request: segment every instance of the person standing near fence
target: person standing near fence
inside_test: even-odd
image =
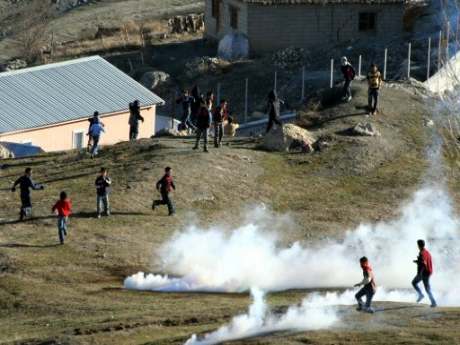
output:
[[[215,109],[213,114],[214,132],[214,146],[217,148],[221,146],[224,133],[224,122],[227,120],[228,116],[228,104],[226,100],[222,99],[220,102],[219,106]]]
[[[433,272],[433,266],[432,259],[431,255],[425,247],[425,240],[418,240],[417,243],[419,250],[419,254],[416,260],[413,262],[417,264],[417,276],[413,279],[412,284],[417,293],[417,304],[425,297],[418,286],[418,285],[422,281],[425,288],[426,293],[427,293],[431,303],[431,307],[436,307],[437,305],[432,293],[430,283],[430,278]]]
[[[281,105],[285,103],[284,102],[278,98],[277,94],[275,90],[273,90],[269,93],[268,97],[267,112],[269,118],[267,126],[266,133],[269,133],[274,124],[277,124],[278,126],[282,126],[282,122],[280,121],[280,117]]]
[[[176,189],[173,179],[172,175],[172,171],[171,167],[166,167],[164,176],[156,183],[156,189],[160,192],[161,196],[161,200],[154,200],[152,206],[152,210],[155,210],[156,206],[163,205],[167,205],[169,217],[175,214],[175,208],[172,200],[170,197],[171,192]]]
[[[108,170],[105,168],[101,168],[100,171],[99,176],[96,178],[95,183],[97,198],[96,200],[97,202],[96,208],[97,212],[97,218],[101,218],[102,212],[101,207],[102,203],[104,210],[104,216],[110,216],[110,206],[109,195],[111,191],[112,181],[108,174]]]
[[[356,74],[355,70],[348,60],[345,56],[341,58],[341,71],[343,75],[344,79],[343,94],[342,100],[348,102],[352,101],[352,91],[351,86],[352,82],[355,78]]]
[[[40,184],[36,184],[32,179],[32,168],[28,167],[25,171],[24,175],[17,179],[13,185],[11,191],[14,192],[16,191],[16,186],[19,185],[20,189],[21,208],[20,209],[20,221],[23,221],[26,217],[31,216],[32,212],[31,190],[43,190],[44,186]]]
[[[61,246],[62,244],[63,246],[66,235],[67,237],[67,232],[68,218],[71,214],[72,210],[72,206],[71,201],[68,197],[66,192],[62,191],[60,194],[60,198],[55,204],[52,208],[52,212],[57,214],[58,218],[58,234]]]
[[[193,149],[196,150],[199,148],[199,143],[201,138],[203,137],[203,151],[208,152],[207,146],[208,142],[209,129],[212,121],[211,117],[210,112],[206,103],[205,100],[201,99],[201,106],[198,112],[197,117],[196,143]]]
[[[369,87],[368,92],[368,101],[369,115],[376,115],[378,112],[379,94],[380,88],[382,84],[382,76],[376,64],[372,64],[369,73],[367,74],[368,86]]]
[[[144,118],[141,115],[141,113],[140,104],[138,100],[136,100],[132,103],[130,103],[129,108],[130,112],[129,123],[130,128],[129,135],[129,140],[132,141],[136,141],[139,134],[139,121],[140,121],[144,122]]]

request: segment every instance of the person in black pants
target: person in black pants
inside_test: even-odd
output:
[[[277,124],[278,126],[282,126],[282,124],[280,120],[279,119],[280,115],[280,111],[281,105],[285,103],[284,102],[278,98],[277,94],[275,90],[274,90],[269,93],[268,98],[267,112],[269,117],[268,126],[267,124],[266,134],[270,131],[273,126],[273,124]]]
[[[152,210],[155,210],[156,206],[163,205],[167,205],[169,213],[169,217],[175,214],[175,208],[173,203],[169,195],[171,191],[176,189],[173,179],[172,174],[172,170],[170,167],[166,167],[164,176],[158,181],[156,185],[156,189],[160,192],[161,196],[161,200],[154,200],[152,206]]]
[[[19,185],[20,189],[21,206],[20,213],[20,221],[24,220],[24,218],[31,215],[32,211],[31,193],[30,190],[43,190],[44,186],[40,184],[36,184],[32,179],[32,170],[30,167],[25,169],[25,174],[16,180],[11,190],[12,192],[16,192],[16,186]]]
[[[141,115],[140,102],[137,100],[133,101],[135,102],[129,104],[130,115],[129,120],[130,131],[129,132],[129,140],[132,141],[136,141],[139,134],[139,121],[140,121],[144,122],[144,118]]]

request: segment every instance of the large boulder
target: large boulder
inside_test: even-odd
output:
[[[274,128],[268,133],[265,135],[262,146],[265,150],[274,151],[285,152],[301,148],[304,151],[311,151],[314,143],[315,143],[315,139],[311,133],[304,129],[300,127],[293,124],[285,124],[285,125]]]
[[[350,131],[352,135],[363,136],[380,136],[380,132],[376,129],[374,125],[370,123],[361,123],[361,122],[354,126],[355,127],[350,128]]]
[[[154,89],[162,83],[166,82],[170,79],[170,75],[168,73],[161,71],[152,71],[148,72],[145,72],[140,81],[142,85],[143,85],[149,89],[152,90]]]
[[[249,56],[249,41],[247,36],[243,34],[239,33],[232,33],[224,36],[220,41],[218,47],[218,55],[221,59],[230,60],[230,61],[235,60],[244,59]]]

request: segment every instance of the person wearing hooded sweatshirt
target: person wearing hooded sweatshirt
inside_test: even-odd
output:
[[[418,286],[418,285],[422,280],[425,290],[429,297],[431,303],[431,307],[436,307],[437,305],[432,293],[430,283],[430,278],[433,272],[433,266],[431,254],[429,252],[425,247],[425,240],[418,240],[417,243],[419,250],[419,254],[416,260],[413,262],[417,264],[417,276],[413,279],[412,284],[418,295],[417,300],[417,304],[425,297]]]
[[[105,132],[104,126],[99,122],[96,122],[91,125],[88,134],[92,139],[93,147],[92,145],[91,152],[91,158],[94,158],[98,153],[100,137],[103,132]]]
[[[87,151],[87,152],[91,152],[93,143],[92,138],[89,134],[89,131],[92,125],[100,122],[99,115],[99,113],[100,112],[96,111],[92,114],[94,115],[88,119],[89,125],[87,136],[88,136]]]
[[[376,285],[374,275],[371,267],[366,257],[362,257],[360,260],[360,265],[363,271],[363,280],[355,285],[355,287],[364,286],[356,293],[355,297],[358,303],[357,311],[365,311],[371,313],[375,312],[371,306],[372,299],[376,291]],[[366,301],[364,304],[361,297],[366,296]]]
[[[16,191],[16,186],[19,185],[20,189],[21,208],[20,209],[20,221],[24,220],[25,217],[31,215],[32,211],[31,193],[30,190],[43,190],[44,186],[40,184],[36,184],[32,179],[32,168],[28,167],[25,171],[24,175],[17,179],[13,185],[11,191],[14,192]]]
[[[136,141],[139,134],[139,121],[140,121],[144,122],[144,118],[141,115],[140,104],[138,100],[133,101],[135,102],[129,104],[130,115],[129,120],[128,122],[130,127],[129,136],[129,140],[132,141]]]
[[[343,96],[342,100],[348,102],[352,101],[352,93],[351,86],[352,82],[355,78],[356,74],[354,69],[353,67],[345,56],[341,58],[341,71],[344,77]]]
[[[211,114],[204,99],[201,97],[201,106],[197,116],[196,125],[197,123],[196,139],[196,143],[193,149],[195,150],[199,148],[199,143],[202,136],[204,143],[203,150],[204,152],[208,152],[207,146],[208,140],[209,129],[211,125],[212,119]]]
[[[52,212],[57,214],[58,218],[58,233],[61,246],[64,244],[65,237],[67,236],[67,228],[68,218],[71,214],[72,210],[72,206],[71,201],[67,196],[66,192],[60,192],[60,198],[55,204],[52,208]]]
[[[267,126],[266,133],[270,131],[273,126],[273,124],[277,124],[278,126],[282,126],[282,123],[279,118],[280,117],[280,113],[281,105],[285,103],[279,99],[275,90],[273,90],[269,93],[268,98],[267,111],[269,119]]]

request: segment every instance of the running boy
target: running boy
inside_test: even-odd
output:
[[[166,167],[164,176],[158,181],[156,185],[156,189],[160,192],[161,196],[161,200],[155,200],[152,205],[152,210],[155,210],[155,207],[161,205],[168,205],[169,216],[175,215],[175,208],[173,203],[169,195],[171,191],[176,189],[173,179],[172,174],[172,170],[170,167]]]
[[[67,236],[67,228],[68,218],[71,214],[72,210],[72,206],[71,201],[67,196],[66,192],[62,191],[60,194],[60,198],[55,204],[52,208],[53,213],[57,214],[58,218],[57,227],[58,225],[58,233],[61,246],[64,244],[65,237]]]
[[[362,310],[366,312],[373,313],[374,311],[371,305],[372,299],[376,291],[376,285],[374,275],[371,267],[366,257],[362,257],[360,260],[360,265],[363,271],[363,280],[355,285],[355,287],[363,286],[358,292],[355,296],[356,299],[358,303],[357,311],[361,311]],[[366,301],[364,305],[361,297],[366,296]]]

